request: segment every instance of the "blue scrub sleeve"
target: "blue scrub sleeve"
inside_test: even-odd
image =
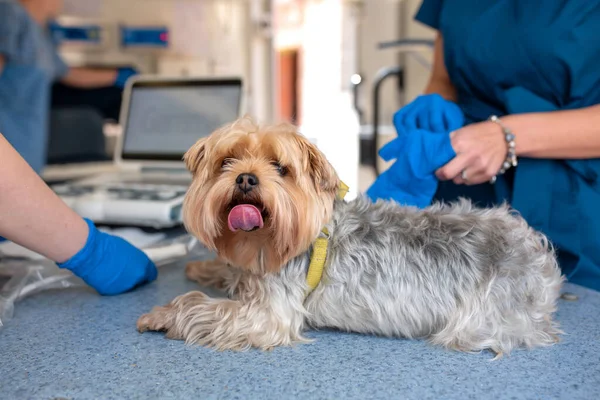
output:
[[[439,30],[441,9],[443,5],[444,0],[423,0],[420,7],[415,16],[415,20],[416,20],[434,29]]]
[[[53,61],[54,80],[59,80],[63,78],[68,74],[69,70],[68,66],[61,57],[57,50],[56,46],[51,43],[52,49],[51,48]]]
[[[51,53],[52,59],[52,69],[53,73],[52,78],[56,81],[60,80],[66,76],[69,71],[69,67],[64,61],[60,55],[58,50],[61,43],[61,41],[55,39],[52,35],[50,31],[50,24],[46,29],[45,43]]]
[[[0,1],[0,53],[8,60],[16,58],[18,53],[18,47],[19,31],[21,19],[14,5],[9,2],[4,2]]]

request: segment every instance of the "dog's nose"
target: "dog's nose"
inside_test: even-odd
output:
[[[239,189],[245,193],[249,192],[258,185],[259,181],[256,175],[249,173],[244,173],[237,176],[236,180],[236,184],[237,184]]]

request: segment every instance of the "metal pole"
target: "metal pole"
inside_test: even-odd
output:
[[[379,134],[378,130],[379,122],[379,98],[380,88],[383,82],[390,76],[397,76],[402,79],[403,68],[399,66],[392,67],[386,67],[379,70],[376,75],[373,86],[373,129],[373,139],[372,148],[373,166],[376,178],[380,174],[378,166],[378,150]]]

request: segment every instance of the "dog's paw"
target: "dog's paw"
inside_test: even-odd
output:
[[[185,271],[186,277],[190,280],[195,281],[200,285],[206,287],[213,287],[217,289],[224,289],[225,285],[225,280],[224,273],[227,266],[225,263],[218,259],[212,260],[189,262],[186,266]]]
[[[137,330],[141,333],[148,331],[152,331],[167,332],[167,337],[174,338],[178,338],[173,329],[175,317],[173,307],[171,304],[166,306],[160,306],[154,307],[150,313],[144,314],[137,320]]]

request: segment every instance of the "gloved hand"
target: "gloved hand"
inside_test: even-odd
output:
[[[461,127],[464,123],[464,116],[462,111],[456,103],[447,100],[437,94],[424,95],[419,96],[413,101],[396,112],[393,118],[393,123],[399,135],[415,129],[420,129],[435,132],[448,132]]]
[[[69,270],[103,295],[114,295],[128,291],[142,284],[155,280],[157,276],[157,270],[154,263],[140,250],[121,238],[99,231],[91,221],[86,219],[89,229],[88,238],[83,248],[69,260],[63,263],[58,263],[58,266]]]
[[[114,85],[120,88],[124,88],[128,79],[133,76],[138,74],[138,73],[135,69],[131,68],[119,68],[117,72],[117,77],[116,77]]]
[[[404,206],[415,206],[421,208],[429,206],[436,191],[438,182],[434,172],[456,156],[450,140],[449,133],[441,133],[424,130],[413,130],[406,134],[400,135],[380,149],[379,155],[386,161],[396,160],[390,168],[381,174],[367,191],[367,195],[373,202],[379,199],[392,200]]]

